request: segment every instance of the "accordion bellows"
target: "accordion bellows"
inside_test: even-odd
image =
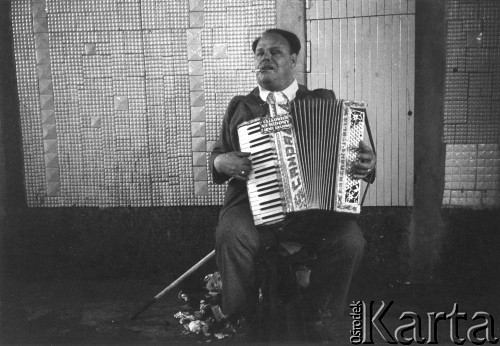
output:
[[[363,139],[366,115],[366,104],[361,102],[321,99],[305,99],[294,101],[288,104],[288,114],[279,116],[270,108],[271,117],[258,118],[241,124],[238,128],[240,150],[251,153],[252,168],[247,185],[250,204],[254,219],[255,225],[268,225],[282,221],[286,214],[305,210],[316,209],[350,213],[360,213],[360,199],[361,181],[352,179],[349,173],[351,164],[356,158],[359,141]]]

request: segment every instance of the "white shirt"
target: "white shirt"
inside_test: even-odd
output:
[[[285,89],[281,91],[287,97],[288,101],[293,101],[296,95],[296,93],[298,89],[298,83],[296,79],[294,79],[292,83]],[[265,102],[267,101],[267,98],[270,92],[259,85],[259,95],[261,99]]]

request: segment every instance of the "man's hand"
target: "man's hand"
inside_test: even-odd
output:
[[[376,158],[375,154],[371,148],[362,141],[360,141],[359,144],[358,152],[357,156],[357,160],[353,162],[351,172],[353,179],[364,179],[372,172],[376,165]]]
[[[248,181],[248,174],[251,169],[251,162],[248,158],[250,155],[250,153],[246,152],[233,151],[217,156],[214,161],[214,166],[216,170],[220,173],[225,174],[241,181]]]

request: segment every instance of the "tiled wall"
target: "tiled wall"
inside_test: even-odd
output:
[[[500,158],[498,144],[447,144],[445,175],[445,188],[443,201],[443,205],[460,206],[487,207],[498,206],[500,197]]]
[[[448,26],[444,116],[444,140],[446,144],[445,187],[443,202],[444,206],[469,206],[478,208],[500,206],[500,32],[500,2],[496,0],[467,1],[463,0],[448,0],[446,13]]]
[[[212,184],[209,177],[207,155],[216,139],[225,109],[232,96],[249,92],[255,86],[251,41],[265,29],[276,25],[275,0],[19,0],[12,2],[12,14],[17,80],[19,94],[27,197],[29,206],[156,206],[221,204],[225,187]]]

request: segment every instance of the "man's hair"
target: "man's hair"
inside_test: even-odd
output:
[[[299,38],[293,33],[285,30],[274,28],[276,29],[269,29],[263,32],[261,36],[257,37],[252,44],[252,49],[254,53],[255,53],[258,42],[259,42],[263,35],[272,33],[280,35],[286,39],[290,48],[290,52],[293,54],[294,53],[298,55],[301,48],[301,44]]]

